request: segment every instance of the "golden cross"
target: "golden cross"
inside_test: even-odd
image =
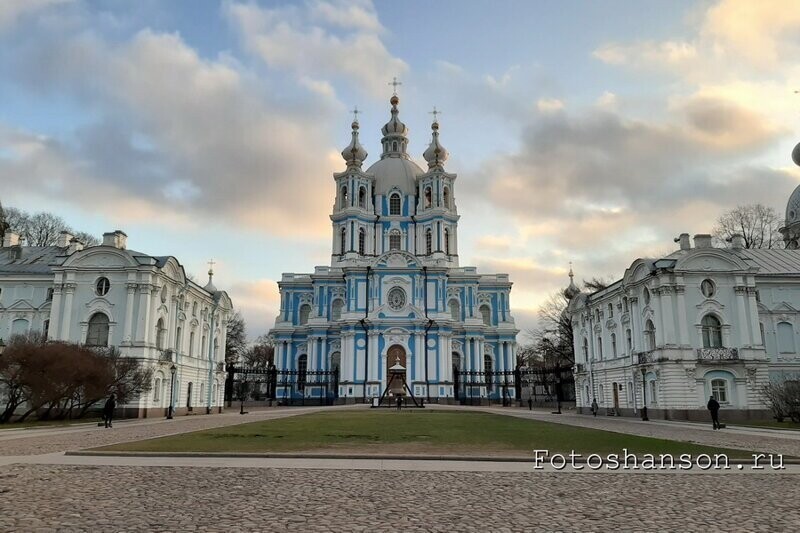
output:
[[[397,77],[393,77],[393,81],[387,84],[393,86],[393,95],[397,95],[397,90],[396,92],[397,86],[402,85],[402,82],[398,82],[396,78]]]

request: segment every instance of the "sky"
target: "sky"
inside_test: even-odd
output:
[[[521,330],[534,326],[539,305],[566,284],[570,261],[578,280],[599,277],[617,279],[636,258],[671,252],[678,233],[710,233],[719,214],[740,204],[760,202],[781,212],[800,178],[788,155],[800,136],[800,13],[782,1],[723,0],[715,2],[605,2],[312,0],[293,2],[2,0],[0,10],[0,200],[6,206],[55,212],[76,228],[97,234],[120,228],[129,235],[129,248],[154,255],[173,255],[201,282],[213,257],[216,286],[227,290],[246,320],[251,339],[271,328],[279,306],[277,283],[282,272],[307,272],[330,263],[330,215],[335,192],[332,174],[346,168],[339,152],[349,143],[352,108],[358,105],[361,137],[372,164],[379,155],[380,128],[388,119],[392,77],[399,79],[400,117],[410,128],[410,151],[418,163],[430,139],[431,109],[440,109],[440,141],[451,153],[446,169],[458,174],[454,198],[459,208],[459,261],[488,273],[509,272],[514,285],[510,302]]]

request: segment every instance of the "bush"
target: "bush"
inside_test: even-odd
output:
[[[794,422],[800,422],[800,382],[797,378],[789,379],[772,380],[762,387],[761,393],[765,402],[771,409],[775,418],[779,422],[783,422],[785,418],[789,418]]]
[[[60,419],[84,416],[90,408],[113,393],[117,396],[119,404],[125,403],[150,389],[152,370],[143,368],[137,360],[124,357],[114,348],[97,351],[75,344],[63,342],[47,342],[38,332],[26,335],[12,337],[0,361],[0,396],[2,400],[0,415],[0,423],[10,422],[19,408],[26,408],[18,420],[23,420],[35,413],[40,419]]]

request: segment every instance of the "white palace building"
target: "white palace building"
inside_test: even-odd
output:
[[[359,123],[352,122],[352,141],[342,152],[347,169],[334,175],[336,194],[332,215],[332,253],[330,266],[318,266],[313,273],[286,273],[280,281],[281,309],[271,333],[276,343],[276,366],[280,372],[293,371],[299,373],[338,370],[338,386],[332,391],[306,385],[302,379],[289,386],[277,386],[277,398],[318,398],[325,394],[343,402],[379,396],[387,389],[387,369],[398,364],[403,368],[405,380],[414,395],[449,402],[460,394],[454,386],[454,370],[495,372],[515,369],[517,330],[510,312],[509,298],[512,285],[507,274],[479,274],[475,267],[460,267],[458,252],[458,213],[456,207],[456,176],[443,168],[449,154],[439,142],[438,122],[434,118],[431,143],[423,155],[429,168],[423,171],[408,155],[408,129],[398,117],[398,96],[391,97],[391,119],[382,127],[382,155],[366,171],[361,168],[368,154],[359,142]],[[514,389],[483,388],[473,393],[499,400],[501,394],[511,397]],[[403,394],[403,389],[392,386],[394,394]]]
[[[62,233],[56,245],[43,247],[25,246],[14,233],[6,233],[0,253],[0,340],[34,331],[43,332],[48,339],[66,341],[97,348],[116,346],[123,356],[136,358],[154,370],[152,390],[124,407],[123,416],[164,416],[171,398],[175,413],[217,411],[221,409],[225,382],[224,367],[226,324],[233,307],[226,292],[217,290],[210,279],[204,287],[188,279],[182,265],[172,256],[152,256],[127,249],[127,235],[119,230],[104,234],[102,245],[87,248],[67,233]]]
[[[744,238],[735,235],[727,248],[713,247],[711,235],[695,235],[692,246],[688,233],[678,237],[679,249],[665,257],[634,260],[620,280],[593,294],[577,293],[568,304],[574,333],[576,399],[579,411],[588,412],[594,398],[603,412],[626,415],[638,414],[646,403],[649,418],[708,420],[707,400],[712,395],[721,403],[723,419],[771,417],[760,391],[769,380],[800,379],[800,249],[800,186],[790,195],[783,233],[786,249],[744,249]],[[800,144],[793,151],[793,159],[800,166]]]

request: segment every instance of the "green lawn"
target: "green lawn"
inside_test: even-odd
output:
[[[787,419],[785,422],[778,422],[774,420],[750,421],[738,423],[730,423],[729,426],[750,427],[762,428],[779,429],[800,431],[800,424]]]
[[[398,412],[387,410],[338,410],[246,424],[98,448],[107,451],[182,452],[275,452],[324,451],[368,453],[409,453],[455,455],[529,455],[533,449],[546,449],[552,452],[568,453],[572,450],[581,453],[621,453],[623,447],[636,454],[727,453],[732,457],[750,457],[749,452],[720,449],[668,440],[643,437],[478,412],[410,411]]]

